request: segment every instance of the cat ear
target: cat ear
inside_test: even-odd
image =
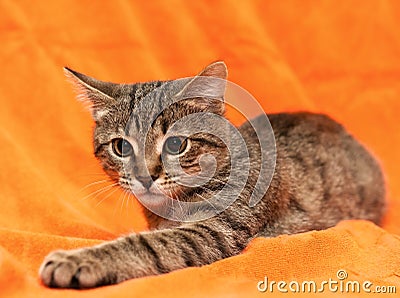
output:
[[[104,82],[90,77],[83,74],[75,71],[67,67],[64,67],[64,72],[67,77],[75,87],[78,93],[78,99],[90,110],[95,121],[99,120],[102,116],[106,114],[108,111],[107,107],[111,105],[116,102],[115,98],[112,96],[118,84],[108,82]]]
[[[226,64],[222,61],[217,61],[207,66],[203,71],[198,74],[198,76],[211,77],[220,78],[218,79],[226,80],[227,78],[228,73]]]
[[[224,110],[224,105],[223,101],[226,87],[227,71],[226,65],[222,60],[209,65],[201,72],[187,83],[181,93],[182,98],[194,99],[189,101],[194,105],[202,107],[206,110],[209,110],[214,113],[223,114]]]
[[[220,61],[213,63],[209,65],[186,85],[183,90],[183,95],[187,98],[201,97],[219,99],[223,99],[224,93],[225,93],[227,74],[227,68],[224,62]]]

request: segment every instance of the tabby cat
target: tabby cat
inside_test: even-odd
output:
[[[65,288],[87,288],[118,283],[130,279],[166,273],[186,267],[205,265],[240,253],[251,239],[260,236],[270,237],[328,228],[345,219],[367,219],[379,224],[384,212],[385,185],[381,170],[375,159],[339,124],[325,115],[303,112],[272,114],[268,116],[276,143],[276,163],[271,180],[265,179],[269,186],[261,201],[251,207],[249,201],[260,172],[261,148],[255,130],[264,123],[261,116],[243,124],[238,129],[246,144],[250,163],[249,175],[239,178],[246,183],[238,196],[215,216],[202,216],[208,208],[193,209],[180,221],[164,218],[146,209],[146,214],[151,231],[127,236],[92,247],[50,253],[45,259],[40,269],[41,280],[46,286]],[[224,98],[227,69],[223,62],[216,62],[209,65],[197,77],[174,84],[169,81],[160,81],[132,84],[119,84],[100,81],[66,68],[65,72],[79,91],[81,100],[89,104],[95,122],[94,137],[94,152],[108,175],[123,188],[133,193],[147,205],[160,206],[166,194],[175,201],[189,202],[210,199],[223,189],[232,168],[231,150],[222,140],[209,133],[199,132],[190,136],[172,135],[168,132],[173,123],[184,117],[203,112],[223,116],[225,108]],[[164,161],[177,160],[185,173],[196,174],[202,170],[200,157],[205,153],[212,154],[216,161],[215,172],[206,184],[190,186],[180,182],[180,176],[169,173],[165,168]],[[187,95],[185,100],[175,102],[162,111],[158,111],[160,106],[174,96],[183,93]],[[147,129],[145,146],[138,142],[138,137]],[[216,78],[219,83],[209,83],[201,78]],[[146,129],[144,124],[149,122],[149,115],[157,115]],[[213,129],[222,131],[223,127],[214,124]],[[229,199],[229,191],[220,200]],[[239,160],[235,167],[243,167]]]

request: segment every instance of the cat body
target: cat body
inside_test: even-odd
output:
[[[232,150],[212,135],[201,131],[189,136],[168,135],[168,129],[181,118],[204,112],[223,116],[226,67],[221,61],[210,65],[195,78],[169,85],[165,82],[153,82],[130,85],[105,83],[67,69],[67,74],[80,90],[84,100],[90,103],[93,117],[96,123],[94,134],[94,150],[106,173],[128,191],[134,192],[146,204],[160,205],[163,197],[154,187],[159,187],[176,201],[193,202],[212,199],[225,185],[232,168],[232,154],[239,160],[233,164],[238,168],[250,167],[248,174],[239,172],[237,179],[245,183],[235,199],[219,210],[215,216],[201,217],[213,208],[183,209],[182,221],[167,219],[149,210],[145,211],[151,231],[131,235],[96,246],[68,251],[56,251],[47,256],[40,269],[40,275],[44,284],[51,287],[85,288],[117,283],[128,279],[165,273],[190,266],[202,266],[240,253],[252,238],[260,236],[270,237],[328,228],[345,219],[364,219],[379,223],[383,215],[385,192],[383,176],[378,163],[342,126],[327,116],[309,113],[285,113],[268,115],[275,142],[274,152],[270,156],[276,153],[275,166],[271,179],[260,180],[268,189],[259,202],[253,206],[250,201],[253,192],[257,190],[257,183],[261,169],[262,149],[259,140],[269,136],[256,134],[265,126],[265,114],[241,125],[238,130],[246,145],[247,152]],[[205,153],[213,155],[218,162],[212,177],[206,186],[192,187],[183,184],[183,175],[168,172],[164,163],[178,162],[190,174],[201,172],[200,156]],[[186,100],[174,102],[160,112],[157,107],[174,94],[186,94]],[[234,140],[235,135],[226,132],[216,118],[208,123],[217,132]],[[215,83],[198,79],[211,77],[221,79]],[[228,191],[220,198],[221,202],[231,199]],[[203,123],[204,119],[199,116],[192,123]],[[198,90],[207,95],[203,98],[195,94]],[[138,141],[142,134],[146,136],[143,143]],[[142,124],[150,119],[150,126]]]

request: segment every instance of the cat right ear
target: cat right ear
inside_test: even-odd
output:
[[[116,88],[116,84],[108,82],[104,82],[85,75],[81,73],[75,71],[67,67],[64,67],[64,72],[68,79],[74,86],[78,94],[78,98],[84,105],[84,106],[90,110],[95,121],[97,121],[108,112],[107,107],[113,104],[116,100],[112,95]]]
[[[185,99],[185,103],[188,105],[199,108],[205,111],[211,112],[216,114],[223,115],[225,110],[224,100],[224,96],[227,83],[227,67],[223,61],[218,61],[209,65],[201,72],[196,76],[190,79],[188,83],[183,88],[176,96],[182,99]]]

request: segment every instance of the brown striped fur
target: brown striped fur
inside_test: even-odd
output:
[[[247,184],[236,201],[219,215],[197,222],[173,222],[162,218],[148,211],[148,218],[153,231],[135,234],[96,246],[68,251],[56,251],[47,256],[40,270],[40,277],[44,284],[51,287],[85,288],[118,283],[129,279],[166,273],[186,267],[205,265],[240,253],[252,238],[259,236],[273,237],[282,234],[289,234],[331,227],[341,220],[354,218],[365,219],[379,223],[383,214],[385,193],[384,182],[379,165],[367,151],[335,121],[324,115],[307,113],[281,113],[268,116],[275,134],[277,156],[276,167],[270,187],[260,203],[250,208],[248,202],[257,179],[260,166],[260,149],[254,131],[248,122],[239,128],[249,150],[251,174],[247,178]],[[95,154],[110,177],[129,190],[133,180],[140,176],[141,164],[135,165],[136,173],[123,174],[121,161],[110,153],[110,143],[115,131],[122,130],[132,113],[137,113],[136,125],[138,130],[144,116],[153,108],[157,99],[145,106],[148,110],[136,111],[137,101],[156,88],[162,86],[166,82],[153,82],[127,85],[102,82],[67,69],[69,77],[80,90],[84,100],[90,103],[93,116],[96,122],[94,137]],[[212,153],[217,156],[218,166],[215,178],[208,186],[211,191],[181,187],[175,194],[176,198],[188,201],[197,199],[196,193],[208,198],[227,179],[229,162],[228,153],[225,147],[210,136],[203,134],[192,140],[192,149],[179,161],[195,172],[199,170],[197,156],[205,152]],[[178,117],[204,110],[223,115],[222,101],[206,101],[202,99],[194,99],[188,102],[175,105],[173,110],[168,110],[156,120],[148,146],[152,145]],[[159,156],[143,156],[148,162],[153,180],[169,179],[163,169]],[[199,75],[226,78],[225,63],[217,62],[208,67]],[[251,121],[255,126],[260,125],[260,117]]]

